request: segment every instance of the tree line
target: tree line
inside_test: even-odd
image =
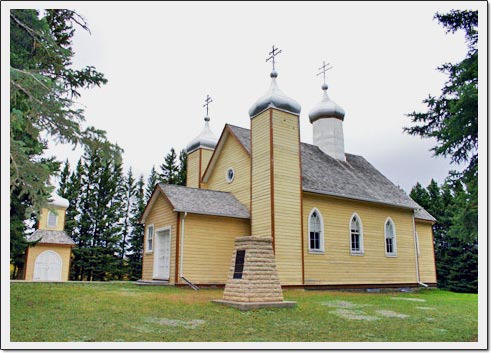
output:
[[[72,171],[69,162],[65,162],[60,178],[58,194],[69,200],[70,205],[67,210],[65,229],[75,242],[70,272],[70,280],[93,280],[126,279],[135,280],[141,278],[143,251],[143,226],[138,222],[157,182],[185,185],[187,153],[181,151],[178,163],[174,148],[166,155],[158,173],[153,166],[146,183],[143,176],[135,177],[131,168],[123,174],[122,164],[103,158],[98,149],[87,149]]]

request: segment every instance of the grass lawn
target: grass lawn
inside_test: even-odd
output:
[[[285,300],[297,301],[295,309],[265,309],[245,312],[211,303],[210,299],[222,299],[222,289],[205,289],[198,292],[186,288],[138,286],[132,283],[87,284],[83,283],[11,283],[11,342],[64,342],[68,341],[97,342],[123,341],[148,342],[241,342],[251,341],[284,342],[288,341],[335,342],[415,342],[419,341],[460,342],[477,341],[478,315],[477,294],[459,294],[438,290],[424,290],[412,293],[366,293],[290,290],[284,290]]]

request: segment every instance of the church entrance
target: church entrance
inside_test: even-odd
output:
[[[154,268],[153,279],[169,280],[170,272],[170,266],[171,240],[170,227],[166,228],[158,229],[156,231],[156,241],[154,253]]]

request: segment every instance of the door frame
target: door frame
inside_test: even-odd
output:
[[[163,227],[154,229],[154,233],[153,254],[153,268],[152,279],[161,280],[170,280],[171,265],[172,243],[172,228],[170,225]],[[158,253],[160,245],[160,238],[158,234],[163,231],[169,231],[169,259],[168,263],[169,269],[169,276],[166,278],[157,277],[158,259]]]

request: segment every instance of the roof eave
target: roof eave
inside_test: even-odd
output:
[[[386,202],[370,199],[358,197],[352,197],[340,194],[329,192],[325,192],[312,189],[302,188],[303,192],[305,192],[323,195],[352,200],[359,201],[374,203],[389,206],[413,210],[417,209],[416,208],[416,207],[406,205],[402,205],[388,202]]]

